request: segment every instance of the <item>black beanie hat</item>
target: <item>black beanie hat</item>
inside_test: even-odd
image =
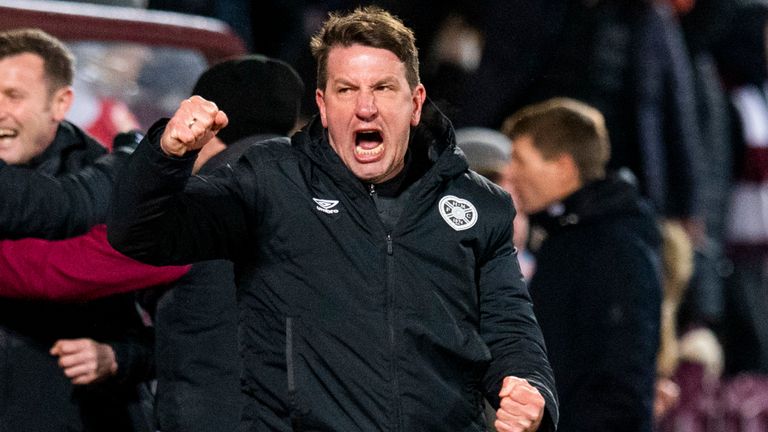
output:
[[[193,93],[213,102],[228,115],[229,124],[216,135],[228,145],[247,136],[267,133],[285,135],[295,126],[304,89],[304,84],[296,71],[288,64],[279,60],[259,55],[249,55],[223,61],[213,66],[201,75],[193,90]]]

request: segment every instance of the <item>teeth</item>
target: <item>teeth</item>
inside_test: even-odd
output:
[[[371,156],[374,155],[381,153],[383,150],[383,143],[382,143],[371,149],[364,149],[360,147],[359,146],[355,147],[355,153],[359,155]]]
[[[0,129],[0,138],[16,136],[16,132],[14,130],[8,129]]]

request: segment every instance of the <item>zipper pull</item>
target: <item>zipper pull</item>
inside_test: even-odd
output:
[[[393,246],[392,241],[391,234],[387,234],[386,240],[387,242],[387,251],[388,255],[392,255],[393,253]]]
[[[372,197],[376,195],[375,185],[372,183],[370,183],[369,186],[369,195]]]

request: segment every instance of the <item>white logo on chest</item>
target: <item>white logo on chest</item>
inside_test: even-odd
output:
[[[323,199],[313,198],[313,200],[317,205],[316,209],[320,211],[328,214],[332,214],[339,213],[339,210],[334,208],[338,205],[339,201],[337,200],[329,200]]]
[[[477,221],[478,216],[476,208],[471,202],[451,195],[442,198],[439,203],[439,210],[440,214],[447,224],[457,231],[462,231],[471,228]]]

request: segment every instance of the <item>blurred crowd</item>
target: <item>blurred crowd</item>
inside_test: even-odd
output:
[[[647,278],[660,277],[659,334],[653,405],[655,431],[768,431],[768,2],[757,0],[564,0],[412,1],[384,0],[372,3],[391,11],[415,31],[420,53],[422,79],[429,99],[454,123],[457,141],[474,170],[506,189],[518,203],[520,191],[514,180],[514,137],[502,132],[505,121],[522,108],[556,97],[579,100],[602,113],[611,144],[605,170],[635,187],[652,208],[662,235],[656,272]],[[351,9],[361,2],[337,1],[156,0],[104,1],[98,3],[174,11],[220,18],[231,26],[251,52],[278,59],[296,70],[298,83],[287,90],[296,100],[297,119],[264,133],[283,136],[304,125],[315,113],[315,68],[307,43],[330,11]],[[74,81],[79,101],[68,118],[110,148],[122,148],[114,138],[119,132],[142,129],[145,122],[129,109],[126,101],[101,94],[97,111],[87,81]],[[151,315],[166,315],[171,322],[183,322],[181,310],[203,300],[184,299],[182,289],[175,300],[165,291],[138,295],[143,326],[130,321],[144,348],[150,345],[143,333]],[[525,280],[533,280],[545,230],[518,207],[514,241]],[[112,79],[111,88],[133,82],[138,71],[120,65],[113,67],[100,61],[94,79]],[[134,64],[148,57],[142,50],[122,47],[97,58]],[[184,330],[161,327],[155,337],[166,354],[180,348],[171,346],[171,335]],[[239,82],[222,100],[233,100],[246,85]],[[80,45],[74,52],[84,58],[98,48]],[[188,94],[202,94],[207,88],[188,82]],[[195,264],[190,271],[229,272]],[[227,352],[234,351],[232,340],[219,341]],[[206,66],[195,61],[190,67],[202,74]],[[230,388],[237,367],[228,364]],[[221,411],[238,404],[224,399]],[[237,138],[263,131],[237,131]],[[212,313],[236,309],[233,302]],[[278,94],[269,106],[283,106]],[[234,323],[226,323],[226,333],[234,333]],[[257,114],[266,116],[273,111],[266,107]],[[118,69],[130,78],[112,73]]]

